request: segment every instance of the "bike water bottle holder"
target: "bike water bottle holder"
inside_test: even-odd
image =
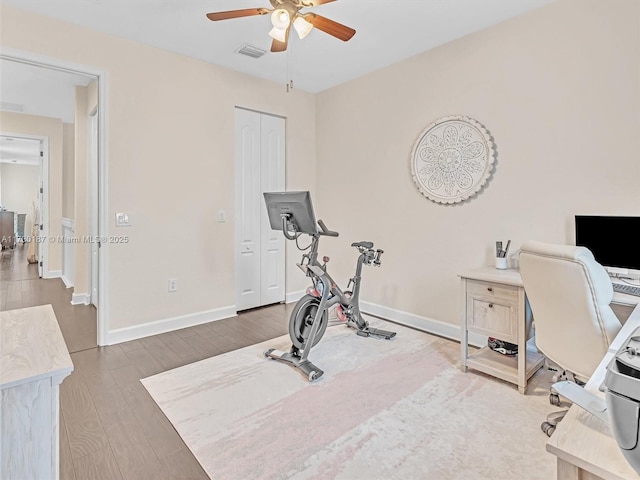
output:
[[[382,250],[377,248],[373,262],[374,266],[380,267],[381,265],[381,255],[385,252]]]

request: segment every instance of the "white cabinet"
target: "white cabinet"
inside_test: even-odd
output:
[[[74,368],[51,305],[46,305],[0,312],[0,478],[5,479],[35,480],[59,478],[59,387],[63,380]]]
[[[528,379],[542,366],[544,358],[535,347],[533,333],[532,317],[520,275],[517,270],[499,270],[489,267],[458,275],[461,279],[462,311],[461,325],[461,365],[464,372],[469,368],[480,371],[517,385],[520,393],[525,393]],[[470,332],[497,338],[518,345],[518,355],[511,357],[500,354],[485,347],[471,353],[468,342]]]

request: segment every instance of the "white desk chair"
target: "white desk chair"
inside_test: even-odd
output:
[[[560,368],[560,375],[554,381],[567,378],[583,385],[595,370],[622,326],[610,306],[613,294],[611,281],[605,269],[597,262],[588,248],[528,241],[522,245],[519,261],[521,276],[534,318],[536,346],[549,360]],[[557,412],[549,415],[541,427],[549,437],[566,412]],[[550,403],[559,404],[558,393],[551,390]]]

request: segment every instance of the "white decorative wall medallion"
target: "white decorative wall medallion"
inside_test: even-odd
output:
[[[411,169],[413,179],[421,193],[432,201],[445,204],[451,204],[461,202],[471,197],[483,188],[493,170],[496,152],[494,143],[488,131],[475,120],[464,116],[447,116],[437,120],[424,129],[414,144],[411,156]]]

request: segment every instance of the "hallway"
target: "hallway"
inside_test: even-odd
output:
[[[28,244],[19,242],[13,249],[3,249],[0,258],[0,311],[48,304],[52,305],[70,353],[97,347],[97,315],[95,307],[88,305],[71,305],[72,289],[67,289],[61,279],[42,279],[38,277],[38,268],[36,264],[29,264],[27,260]]]

